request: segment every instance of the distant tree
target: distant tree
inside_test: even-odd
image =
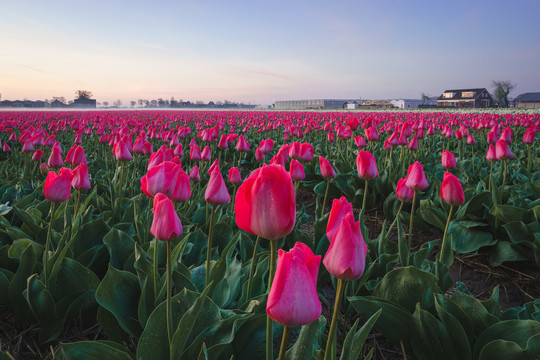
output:
[[[164,107],[165,103],[166,102],[162,99],[164,98],[158,98],[157,101],[159,107]]]
[[[158,102],[156,102],[158,101],[154,99],[150,101],[151,107],[157,107]]]
[[[150,101],[145,99],[146,100],[143,100],[145,107],[148,107],[150,105]]]
[[[76,90],[75,93],[76,99],[89,99],[93,96],[92,92],[85,90]]]
[[[137,103],[138,102],[133,100],[131,101],[130,102],[131,107],[134,107]]]
[[[492,80],[492,86],[494,90],[494,95],[498,102],[500,106],[508,107],[509,103],[508,98],[509,93],[517,86],[508,80]]]
[[[104,101],[102,104],[104,105],[102,106],[108,107],[109,103],[108,101]]]
[[[144,102],[144,100],[142,99],[138,99],[137,101],[140,107],[142,107]]]
[[[421,93],[421,98],[423,101],[423,103],[424,105],[427,100],[431,100],[432,98],[431,96],[425,93]]]
[[[114,101],[113,105],[116,107],[120,107],[122,105],[122,101],[119,99],[115,101]]]
[[[64,104],[66,103],[66,99],[63,97],[53,97],[53,99],[52,97],[53,101],[58,101]]]

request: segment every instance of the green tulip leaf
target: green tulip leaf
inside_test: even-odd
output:
[[[452,242],[451,240],[452,249],[459,253],[467,253],[474,252],[485,246],[493,246],[498,240],[493,239],[493,235],[489,232],[483,231],[474,226],[479,225],[484,226],[486,224],[469,221],[460,221],[462,222],[452,221],[449,226],[448,230],[448,234],[452,235]]]
[[[72,343],[61,343],[59,346],[59,350],[55,353],[55,357],[59,360],[133,360],[134,358],[126,347],[112,341],[98,340],[96,341],[83,341]]]
[[[359,320],[356,321],[349,331],[343,343],[341,355],[339,360],[354,360],[359,359],[362,350],[364,346],[365,341],[371,330],[378,319],[383,309],[380,309],[367,320],[361,328],[357,332],[356,330]]]

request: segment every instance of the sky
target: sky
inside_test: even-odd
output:
[[[418,1],[414,0],[298,1],[239,1],[179,0],[83,1],[0,0],[0,92],[3,100],[29,99],[42,100],[58,96],[73,99],[76,90],[90,90],[98,102],[121,100],[125,106],[132,100],[156,98],[197,101],[231,101],[265,105],[280,100],[335,98],[346,99],[374,99],[419,98],[422,93],[438,97],[445,89],[490,87],[493,80],[511,80],[516,86],[510,97],[526,92],[540,92],[540,0]]]

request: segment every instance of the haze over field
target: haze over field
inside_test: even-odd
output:
[[[46,2],[32,1],[5,2],[0,13],[0,31],[3,35],[0,50],[0,91],[3,99],[43,99],[61,95],[71,100],[76,89],[88,89],[100,101],[122,100],[125,105],[140,98],[174,98],[195,101],[226,100],[270,105],[275,100],[310,98],[419,98],[421,92],[438,96],[444,89],[490,86],[492,80],[508,79],[518,85],[512,94],[540,91],[540,20],[540,2],[535,0],[430,2],[426,1],[277,1],[265,3],[256,1],[140,1]]]

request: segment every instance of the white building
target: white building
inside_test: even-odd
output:
[[[390,101],[393,106],[402,109],[413,109],[418,108],[419,105],[423,105],[436,106],[438,101],[434,100],[410,99],[398,99],[396,100],[392,100]]]

